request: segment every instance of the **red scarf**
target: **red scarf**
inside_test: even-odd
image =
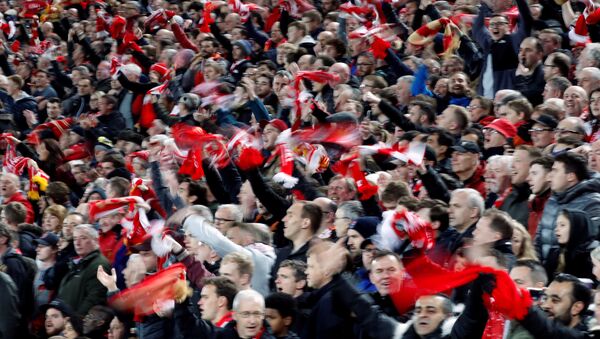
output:
[[[272,39],[268,39],[265,44],[264,51],[267,52],[273,48],[273,41]],[[275,48],[281,45],[282,44],[287,42],[287,41],[284,37],[283,39],[279,41],[279,42],[275,44]]]
[[[494,203],[494,208],[495,206],[498,210],[501,207],[505,199],[512,191],[512,186],[508,188],[497,198],[497,199]]]
[[[222,328],[226,326],[227,324],[233,320],[232,316],[233,312],[231,311],[230,311],[224,315],[220,320],[215,323],[216,326],[220,328]]]

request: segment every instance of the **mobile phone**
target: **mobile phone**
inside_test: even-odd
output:
[[[528,288],[528,290],[531,296],[534,301],[539,301],[542,297],[544,294],[544,289],[542,288]]]

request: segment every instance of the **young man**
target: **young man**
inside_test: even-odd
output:
[[[198,305],[202,315],[202,319],[210,322],[216,326],[221,328],[226,326],[232,319],[232,307],[234,298],[238,290],[235,284],[228,277],[213,277],[204,279],[204,285],[202,288]]]
[[[294,332],[290,330],[296,319],[296,315],[297,311],[296,307],[296,303],[293,297],[284,293],[274,293],[265,298],[265,317],[270,326],[273,333],[277,339],[297,339],[299,338]]]

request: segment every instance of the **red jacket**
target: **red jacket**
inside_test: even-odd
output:
[[[544,211],[545,205],[549,198],[551,194],[551,190],[549,189],[541,195],[536,196],[528,202],[529,210],[529,214],[528,223],[527,227],[532,239],[535,238],[537,228]]]
[[[111,264],[113,264],[116,254],[123,244],[122,239],[124,229],[120,225],[116,225],[110,230],[106,232],[99,231],[99,245],[101,253],[106,257]]]
[[[485,200],[486,196],[486,192],[484,176],[485,169],[485,165],[482,161],[478,167],[471,177],[463,182],[465,188],[471,188],[477,190]]]
[[[33,223],[35,218],[35,216],[33,208],[31,204],[24,195],[20,192],[17,192],[10,197],[10,198],[5,201],[4,200],[4,204],[7,204],[11,202],[18,202],[24,205],[27,211],[26,215],[26,219],[25,222],[28,223]]]

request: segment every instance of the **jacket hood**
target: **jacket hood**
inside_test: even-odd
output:
[[[578,197],[587,193],[593,193],[600,192],[600,178],[594,177],[594,178],[583,181],[577,184],[566,191],[556,195],[558,204],[564,204],[568,203]]]
[[[593,228],[591,221],[584,211],[573,209],[564,209],[559,213],[566,213],[570,223],[570,228],[569,241],[566,245],[567,250],[571,252],[575,250],[585,250],[594,237],[591,236]]]

